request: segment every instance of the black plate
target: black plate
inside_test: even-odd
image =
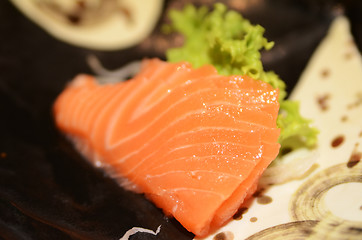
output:
[[[7,1],[0,1],[0,239],[119,239],[130,227],[139,226],[155,230],[161,224],[163,229],[156,239],[193,239],[193,235],[187,232],[177,221],[165,217],[162,212],[140,195],[125,191],[100,171],[90,166],[73,148],[54,127],[51,110],[53,101],[63,88],[65,83],[80,72],[92,73],[85,60],[87,54],[95,54],[109,68],[119,67],[129,61],[146,57],[164,57],[164,49],[174,44],[171,39],[161,35],[158,28],[143,43],[126,50],[109,52],[95,51],[72,46],[56,40],[24,16]],[[241,12],[254,23],[259,23],[267,29],[266,36],[277,44],[269,53],[263,53],[263,59],[266,69],[272,69],[286,81],[290,92],[295,84],[312,53],[326,32],[332,19],[343,10],[352,22],[352,30],[360,49],[362,49],[362,34],[361,1],[307,1],[268,0],[250,1],[231,1],[224,1],[235,9]],[[165,1],[164,13],[171,7],[181,7],[186,1]],[[138,234],[131,239],[155,239],[152,235]],[[212,1],[200,0],[192,2],[211,4]],[[159,25],[167,19],[165,13],[160,20]]]

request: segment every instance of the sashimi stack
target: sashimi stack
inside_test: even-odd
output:
[[[173,216],[188,230],[198,236],[204,236],[227,222],[235,213],[243,202],[255,192],[259,177],[279,152],[279,130],[276,125],[279,108],[278,90],[266,83],[246,76],[220,76],[212,65],[208,65],[195,69],[186,62],[170,63],[155,59],[145,59],[140,72],[130,80],[111,84],[99,84],[94,76],[86,75],[79,75],[70,83],[55,102],[54,111],[57,126],[73,141],[77,149],[91,162],[97,167],[101,167],[124,187],[130,190],[142,193],[169,216]]]

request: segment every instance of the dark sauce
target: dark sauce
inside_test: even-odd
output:
[[[257,217],[251,217],[250,220],[250,222],[256,222],[258,220]]]
[[[71,14],[67,15],[67,17],[68,21],[72,24],[77,25],[81,22],[81,17],[79,15],[75,14]]]
[[[345,136],[342,135],[338,136],[332,140],[331,145],[334,149],[335,148],[341,145],[344,141],[344,137]]]
[[[67,17],[68,21],[72,24],[77,25],[81,23],[82,19],[82,15],[85,10],[86,10],[86,6],[84,1],[80,0],[76,2],[78,3],[77,4],[76,7],[73,12],[73,13],[68,14]]]
[[[264,205],[268,204],[272,202],[272,198],[269,196],[264,196],[266,195],[262,196],[261,196],[257,198],[257,203]]]
[[[272,198],[269,196],[263,195],[263,194],[265,190],[264,188],[262,188],[258,189],[252,196],[256,198],[257,198],[257,203],[265,205],[266,204],[268,204],[272,202]]]
[[[324,94],[326,95],[323,95],[317,98],[317,101],[319,106],[322,111],[324,111],[328,110],[328,101],[330,97],[330,95],[328,94]]]
[[[132,22],[133,18],[132,20],[132,15],[130,10],[127,8],[122,6],[122,7],[119,8],[119,10],[124,17],[125,15],[125,19],[126,18],[128,22]]]
[[[280,154],[282,156],[283,156],[291,152],[292,152],[293,149],[290,147],[283,147],[282,149],[281,147]]]
[[[328,69],[323,69],[321,72],[322,79],[323,78],[327,78],[330,74],[330,70]]]
[[[252,196],[257,198],[258,197],[262,196],[262,195],[265,190],[264,188],[260,188],[256,190]]]
[[[226,238],[226,234],[223,232],[219,233],[218,234],[214,236],[213,240],[225,240]]]
[[[344,58],[347,60],[349,60],[353,57],[353,53],[349,52],[344,54]]]
[[[213,240],[232,240],[234,239],[234,235],[230,232],[221,232],[217,234],[213,237]]]
[[[350,157],[349,162],[348,160],[347,167],[350,168],[351,168],[357,165],[360,161],[362,157],[362,153],[360,152],[353,152],[351,156]]]
[[[241,220],[243,218],[243,214],[247,212],[248,210],[248,208],[244,207],[240,208],[239,208],[237,212],[233,215],[233,219],[236,220]]]
[[[77,1],[78,8],[83,9],[85,9],[86,6],[84,1],[80,0]]]

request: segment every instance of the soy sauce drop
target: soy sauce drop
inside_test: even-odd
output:
[[[341,145],[344,141],[344,136],[340,135],[341,136],[338,136],[332,140],[331,145],[334,149],[335,148]]]

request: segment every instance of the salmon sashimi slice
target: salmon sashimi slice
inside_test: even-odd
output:
[[[128,190],[143,193],[168,215],[172,215],[188,230],[199,236],[204,236],[226,223],[235,213],[243,202],[254,193],[259,178],[268,165],[275,159],[279,151],[278,139],[280,130],[275,126],[279,109],[278,90],[265,83],[246,76],[220,76],[212,65],[194,69],[187,63],[169,63],[156,59],[147,59],[142,62],[141,70],[133,79],[123,82],[99,85],[95,77],[88,75],[79,75],[70,83],[57,99],[54,105],[55,123],[74,143],[76,148],[94,165],[102,168]]]

